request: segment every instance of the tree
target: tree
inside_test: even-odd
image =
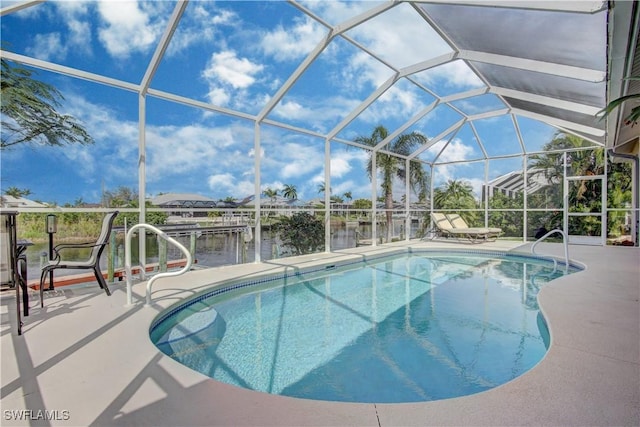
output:
[[[29,195],[32,194],[31,190],[27,189],[21,189],[12,186],[4,190],[4,194],[18,198],[24,197]]]
[[[343,193],[344,198],[350,201],[352,200],[352,192],[350,191]]]
[[[543,150],[551,152],[531,156],[533,172],[528,175],[543,174],[549,184],[549,195],[553,198],[552,202],[554,206],[564,206],[561,184],[565,177],[565,155],[567,159],[567,176],[588,177],[579,180],[569,187],[568,208],[570,212],[601,212],[604,208],[601,202],[601,181],[587,178],[592,175],[605,175],[604,149],[597,147],[575,135],[557,132],[552,140],[543,146]],[[631,201],[631,168],[629,164],[614,163],[610,160],[607,166],[608,171],[607,194],[609,207],[620,208]],[[596,235],[600,234],[600,224],[591,216],[573,217],[568,231],[572,234]],[[615,236],[623,233],[625,213],[620,211],[610,211],[607,220],[608,234]],[[561,214],[551,212],[551,219],[548,214],[541,218],[540,223],[558,226],[561,221]],[[534,199],[536,195],[530,195],[529,200]],[[534,202],[529,206],[537,206]],[[539,192],[547,190],[543,188]]]
[[[139,223],[139,214],[136,212],[123,212],[121,211],[114,221],[114,224],[119,225],[124,225],[126,221],[127,226],[132,226]],[[154,225],[161,225],[166,223],[168,216],[166,212],[147,211],[145,215],[145,222]],[[128,206],[133,207],[138,207],[140,203],[136,200],[131,202]],[[144,205],[148,208],[154,207],[150,201],[146,201]]]
[[[106,207],[129,207],[138,206],[138,194],[136,190],[124,186],[120,186],[114,191],[105,191],[103,195],[103,205]]]
[[[318,193],[325,193],[326,190],[326,186],[325,182],[323,182],[318,184]],[[331,187],[329,190],[331,194]]]
[[[543,174],[546,179],[550,184],[562,182],[564,175],[564,160],[565,152],[567,152],[568,174],[575,176],[584,176],[590,174],[596,175],[604,173],[604,151],[595,147],[589,142],[577,136],[561,132],[557,132],[551,141],[542,146],[545,153],[531,156],[531,167],[535,169],[529,175]],[[586,148],[593,148],[592,150],[584,149]]]
[[[405,183],[408,177],[411,188],[417,193],[419,201],[424,201],[426,197],[428,184],[428,178],[427,174],[419,161],[413,159],[410,163],[409,171],[405,171],[405,159],[385,153],[377,152],[376,157],[376,166],[382,177],[381,185],[383,194],[386,212],[386,226],[387,242],[391,242],[392,234],[393,196],[393,182],[396,177]],[[408,156],[419,146],[427,143],[427,138],[418,132],[399,135],[387,145],[387,150],[403,156]],[[386,128],[380,125],[375,128],[370,136],[359,136],[353,141],[373,148],[388,137],[388,132]],[[372,152],[370,152],[367,168],[367,172],[370,179],[376,171],[373,171]]]
[[[282,195],[286,198],[292,200],[298,199],[297,198],[297,190],[295,186],[296,185],[285,184],[283,189],[282,190]]]
[[[300,212],[292,215],[291,217],[283,216],[276,225],[276,229],[285,246],[292,248],[294,255],[299,255],[313,253],[318,251],[324,249],[324,235],[325,233],[323,221],[305,212]]]
[[[448,180],[448,182],[434,190],[434,208],[446,210],[456,210],[473,209],[477,208],[477,203],[473,193],[473,188],[468,182],[461,180]],[[476,213],[468,211],[461,211],[460,215],[464,218],[467,223],[472,224],[476,222]]]
[[[613,208],[619,208],[632,205],[632,191],[633,187],[631,163],[615,163],[610,161],[608,164],[608,180],[607,189],[608,207]],[[614,237],[618,237],[626,233],[625,226],[625,219],[626,213],[621,211],[609,211],[607,218],[607,224],[608,236]]]
[[[353,205],[352,205],[354,209],[363,210],[368,210],[372,208],[372,204],[370,199],[356,199],[353,203]]]
[[[491,214],[489,224],[490,227],[502,228],[505,236],[521,236],[523,227],[523,214],[517,210],[523,206],[524,192],[517,193],[514,197],[510,197],[497,190],[489,200],[489,209],[497,210]],[[538,212],[532,212],[533,215]]]
[[[267,197],[271,199],[272,203],[275,203],[277,197],[279,192],[279,190],[275,190],[269,187],[263,191],[263,194]]]
[[[20,67],[10,65],[9,61],[2,59],[1,66],[0,93],[1,91],[0,109],[2,116],[2,134],[0,144],[0,149],[5,149],[23,143],[39,143],[54,146],[76,143],[84,145],[94,143],[94,141],[81,124],[72,116],[58,113],[56,110],[64,99],[60,92],[52,86],[32,78],[34,72]]]

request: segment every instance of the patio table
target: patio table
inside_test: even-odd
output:
[[[22,324],[20,302],[20,292],[22,289],[22,300],[24,316],[29,316],[29,305],[27,289],[27,271],[26,248],[34,243],[27,240],[17,240],[16,235],[16,217],[18,213],[14,211],[4,211],[0,213],[3,217],[2,230],[2,234],[6,234],[3,238],[3,251],[2,258],[3,268],[6,265],[8,276],[3,277],[4,282],[15,289],[16,293],[16,306],[18,335],[22,335]]]

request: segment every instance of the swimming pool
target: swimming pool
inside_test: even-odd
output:
[[[544,259],[502,253],[413,251],[408,253],[371,259],[364,262],[325,266],[287,276],[276,276],[218,286],[164,313],[151,325],[151,338],[161,351],[181,363],[214,379],[253,390],[302,398],[337,401],[388,403],[428,401],[467,395],[490,389],[513,379],[530,369],[542,359],[548,346],[546,327],[538,309],[536,295],[541,286],[566,273],[578,271],[578,267],[559,265]]]

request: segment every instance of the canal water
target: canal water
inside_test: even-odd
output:
[[[199,267],[213,267],[254,262],[255,258],[255,243],[253,239],[245,245],[241,234],[237,233],[221,234],[214,234],[200,233],[196,240],[196,250],[195,257]],[[371,237],[371,224],[356,224],[332,228],[331,243],[332,250],[356,247],[356,229],[360,234],[361,238],[366,239]],[[263,230],[262,236],[261,255],[262,261],[289,256],[287,250],[273,233],[268,230]],[[27,248],[28,274],[28,280],[39,279],[42,260],[48,258],[48,243],[31,245]],[[158,262],[158,237],[148,234],[146,243],[147,259],[148,264]],[[118,235],[116,246],[116,268],[124,268],[124,235]],[[180,250],[168,244],[167,260],[172,260],[184,258]],[[138,265],[138,244],[135,237],[132,243],[132,265]],[[64,259],[82,259],[87,257],[87,251],[78,251],[66,254],[70,257]],[[174,237],[188,249],[190,244],[190,237],[188,235]],[[83,272],[78,270],[71,270],[67,271],[59,270],[55,275],[76,274]],[[107,258],[103,252],[102,263],[103,272],[107,271],[106,262]],[[399,235],[400,226],[399,223],[394,225],[394,235]]]

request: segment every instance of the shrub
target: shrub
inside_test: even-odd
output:
[[[297,255],[313,253],[324,249],[324,239],[325,229],[324,222],[305,212],[295,214],[290,217],[280,217],[275,227],[285,247],[291,248],[292,254]]]

